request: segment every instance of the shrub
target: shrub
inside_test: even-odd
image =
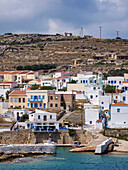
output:
[[[72,137],[76,135],[76,131],[73,129],[69,129],[68,131],[70,136]]]
[[[28,118],[29,120],[29,118],[28,114],[23,114],[25,115],[22,115],[19,121],[20,122],[25,122]]]

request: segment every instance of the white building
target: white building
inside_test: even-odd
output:
[[[128,128],[128,104],[122,103],[115,103],[117,104],[112,104],[111,107],[111,119],[108,123],[108,127],[111,128]]]
[[[35,131],[57,131],[55,130],[59,129],[59,122],[57,120],[57,115],[56,113],[52,113],[41,110],[36,109],[35,112],[36,113],[29,114],[29,121],[26,121],[26,129],[33,129]]]
[[[88,125],[86,126],[96,128],[96,121],[100,119],[101,119],[101,111],[100,106],[96,105],[86,104],[84,104],[85,114],[85,125]]]
[[[99,101],[99,105],[100,105],[102,110],[109,110],[110,109],[111,101],[111,96],[100,96]]]
[[[110,102],[112,103],[116,103],[121,101],[120,97],[120,93],[106,93],[103,95],[107,97],[108,95],[110,98]]]
[[[124,81],[124,77],[116,76],[118,77],[114,76],[116,77],[107,77],[107,84],[110,84],[108,85],[114,86],[118,89],[122,89],[123,81]]]
[[[58,90],[59,89],[67,88],[67,82],[68,84],[71,80],[71,77],[70,76],[67,76],[63,77],[59,77],[55,79],[55,86]]]
[[[70,73],[68,72],[55,72],[53,76],[53,78],[63,77],[68,76],[70,76]]]
[[[100,100],[100,96],[103,96],[103,86],[101,85],[86,85],[85,88],[85,94],[87,97],[89,102],[90,102],[95,105],[99,105]]]
[[[78,82],[78,83],[82,83],[86,85],[95,84],[93,85],[99,84],[103,84],[102,81],[102,76],[100,75],[93,75],[93,72],[82,72],[77,74]]]
[[[53,86],[54,87],[55,86],[54,83],[55,80],[51,78],[47,79],[45,79],[41,80],[41,86]]]

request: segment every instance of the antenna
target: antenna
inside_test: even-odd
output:
[[[83,37],[83,27],[81,27],[80,30],[80,36]]]
[[[118,38],[119,36],[119,31],[116,31],[117,35]]]
[[[102,27],[100,25],[99,29],[100,27],[100,38],[101,40],[102,31]]]

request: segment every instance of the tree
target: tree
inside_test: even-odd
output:
[[[28,114],[25,114],[21,116],[20,121],[21,122],[25,122],[28,118],[29,120],[29,118]]]
[[[114,86],[106,85],[105,89],[105,93],[115,93],[116,91],[116,87]]]
[[[17,68],[15,69],[19,70],[23,70],[23,66],[17,66]]]

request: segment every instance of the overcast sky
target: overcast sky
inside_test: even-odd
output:
[[[0,0],[0,34],[3,34],[7,32],[18,33],[54,33],[71,32],[76,35],[79,35],[81,25],[84,29],[84,34],[92,35],[95,37],[99,37],[99,27],[102,26],[102,38],[116,38],[116,31],[120,31],[119,35],[123,38],[128,38],[128,0]]]

